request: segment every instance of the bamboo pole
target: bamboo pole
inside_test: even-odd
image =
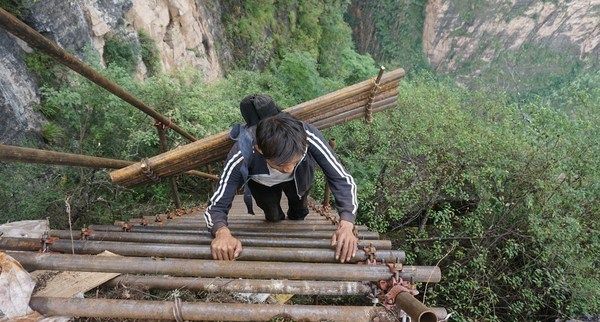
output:
[[[78,166],[96,168],[105,168],[118,169],[134,163],[129,161],[90,156],[51,151],[13,146],[0,144],[0,161],[19,162],[38,163],[73,166]]]
[[[168,176],[214,161],[222,159],[227,154],[233,143],[229,138],[229,133],[225,131],[156,156],[149,159],[147,163],[150,168],[161,177]],[[351,104],[361,100],[354,97],[363,93],[365,102],[373,85],[374,78],[362,82],[306,102],[286,110],[292,115],[302,120],[310,118],[323,112],[327,112],[329,107],[335,109],[336,104],[349,99],[352,103],[347,102],[343,104]],[[111,172],[111,180],[115,183],[128,186],[149,182],[142,172],[140,162],[136,164]],[[404,70],[398,69],[381,76],[381,87],[391,86],[392,90],[397,86],[397,81],[404,76]]]
[[[52,57],[62,64],[100,86],[138,109],[158,121],[164,124],[192,142],[198,140],[193,136],[174,123],[169,119],[156,111],[115,83],[105,77],[87,65],[82,61],[42,35],[38,32],[4,10],[0,7],[0,24],[4,29],[27,43],[31,46],[44,52]]]
[[[91,156],[76,154],[29,148],[0,144],[0,161],[11,162],[20,162],[46,164],[68,166],[77,166],[81,167],[119,169],[136,163],[132,161],[130,161]],[[194,170],[185,171],[186,174],[213,180],[219,180],[218,176]]]
[[[47,270],[145,274],[165,275],[189,277],[213,277],[236,278],[310,280],[345,281],[376,281],[390,279],[393,275],[387,265],[362,265],[348,264],[314,263],[247,261],[230,261],[187,259],[172,259],[156,260],[152,258],[140,257],[121,257],[28,252],[12,251],[4,252],[12,257],[28,270]],[[438,266],[402,266],[402,270],[398,272],[400,278],[414,282],[427,282],[436,283],[440,281],[442,275]]]
[[[339,124],[345,123],[358,118],[362,117],[365,113],[361,110],[354,110],[336,115],[316,122],[312,124],[321,129],[325,129]],[[395,107],[397,104],[397,96],[393,96],[386,99],[376,102],[372,104],[372,108],[373,112],[379,112],[391,108]]]
[[[314,116],[307,120],[308,123],[315,124],[315,122],[321,121],[330,117],[343,113],[350,111],[359,111],[365,116],[364,108],[368,102],[368,99],[365,98],[360,100],[343,105],[331,110],[324,111],[319,114]],[[382,100],[384,100],[398,95],[398,90],[397,86],[384,91],[383,91],[375,96],[372,103],[376,103]]]
[[[210,245],[213,239],[209,234],[169,234],[146,232],[98,231],[91,230],[85,237],[88,240],[129,242],[142,243],[186,244],[195,245]],[[255,236],[238,236],[237,237],[241,242],[243,246],[270,247],[307,248],[331,248],[331,238],[303,238],[281,237],[276,238]],[[390,240],[367,239],[359,240],[358,247],[361,249],[371,245],[380,250],[389,250],[392,246]],[[49,236],[67,239],[71,239],[71,233],[67,230],[49,230]],[[74,239],[81,239],[82,235],[75,235]]]
[[[168,144],[166,134],[166,127],[164,124],[157,122],[155,126],[157,130],[159,138],[160,151],[163,153],[168,151]],[[176,209],[181,209],[181,203],[175,176],[168,177],[172,198],[175,205]]]
[[[374,98],[378,91],[380,91],[380,82],[382,77],[385,70],[385,66],[381,66],[377,77],[374,82],[373,87],[370,94],[365,106],[365,120],[368,124],[372,123],[373,118],[372,115],[373,112],[372,107],[372,103]]]
[[[325,184],[324,191],[324,197],[322,203],[322,207],[326,209],[330,209],[330,205],[331,193],[330,187],[327,181],[325,181],[324,186]],[[328,142],[332,150],[335,150],[336,146],[336,142],[334,137],[328,141]],[[333,225],[335,223],[329,222]]]

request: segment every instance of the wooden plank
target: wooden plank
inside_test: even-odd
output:
[[[75,272],[71,271],[58,272],[42,270],[31,272],[32,277],[37,280],[39,286],[34,292],[34,296],[55,297],[69,298],[74,296],[79,293],[84,293],[95,288],[112,279],[120,275],[120,273]],[[110,252],[106,251],[96,256],[121,256]]]

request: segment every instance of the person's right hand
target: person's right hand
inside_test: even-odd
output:
[[[233,260],[241,254],[242,250],[242,244],[237,238],[233,237],[227,227],[222,227],[215,233],[215,237],[211,244],[211,250],[213,259],[220,260]]]

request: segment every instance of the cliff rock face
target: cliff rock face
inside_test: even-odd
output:
[[[219,58],[216,51],[214,35],[210,31],[214,26],[215,20],[207,14],[206,1],[180,0],[164,0],[160,1],[132,1],[132,7],[126,13],[124,18],[136,30],[143,30],[155,41],[159,49],[163,68],[167,71],[173,70],[180,66],[191,65],[203,71],[206,80],[210,81],[219,78],[222,74]]]
[[[501,0],[467,1],[429,0],[426,9],[426,15],[423,34],[423,48],[431,65],[438,71],[452,72],[474,61],[490,62],[504,52],[521,50],[525,45],[532,45],[551,50],[558,53],[570,54],[581,59],[600,57],[600,0],[560,0],[552,1],[530,0],[517,0],[505,1]]]
[[[3,30],[0,30],[0,139],[0,143],[13,144],[32,134],[39,132],[41,126],[42,118],[39,114],[35,112],[35,108],[39,102],[39,98],[36,92],[37,88],[36,82],[25,66],[22,53],[23,51],[16,39]]]
[[[82,58],[90,51],[96,51],[102,58],[108,38],[118,36],[139,49],[140,43],[139,32],[143,32],[150,36],[158,48],[158,55],[163,71],[172,72],[182,67],[192,66],[202,71],[205,81],[214,81],[223,75],[221,63],[227,63],[231,58],[230,52],[223,40],[224,30],[220,21],[222,6],[218,0],[82,0],[74,1],[54,0],[32,1],[31,6],[25,11],[22,19],[35,29],[67,50]],[[43,118],[33,110],[39,102],[39,90],[34,77],[27,69],[24,63],[26,45],[0,29],[0,111],[3,116],[0,120],[0,142],[18,143],[24,136],[26,132],[39,132]],[[141,78],[145,77],[147,69],[140,55],[137,59],[136,74]]]
[[[433,0],[405,1],[383,0],[372,3],[358,0],[352,0],[346,17],[353,29],[353,36],[361,53],[367,52],[382,63],[392,62],[408,69],[428,65],[438,72],[452,74],[458,82],[475,87],[483,86],[515,93],[541,92],[554,84],[574,77],[580,70],[600,65],[600,0]]]

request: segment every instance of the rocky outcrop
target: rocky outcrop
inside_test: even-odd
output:
[[[215,40],[214,36],[210,31],[214,25],[214,20],[205,19],[206,9],[205,4],[198,5],[194,0],[177,0],[139,1],[134,0],[130,9],[126,12],[124,17],[134,30],[143,30],[154,40],[159,49],[162,66],[165,71],[171,71],[183,66],[194,66],[202,71],[207,81],[215,80],[222,75],[219,56],[216,51]]]
[[[575,76],[581,69],[600,67],[600,0],[480,0],[430,0],[404,2],[391,0],[371,2],[352,0],[346,18],[353,30],[353,36],[360,53],[369,53],[381,63],[395,62],[408,70],[428,64],[436,71],[451,74],[458,82],[472,87],[487,86],[495,89],[524,93],[538,91]]]
[[[54,0],[33,1],[22,16],[23,20],[42,34],[81,58],[86,58],[87,54],[95,52],[103,64],[102,59],[107,40],[114,36],[124,40],[140,52],[140,41],[139,32],[145,32],[156,44],[161,67],[163,72],[173,72],[180,68],[192,66],[202,72],[206,81],[216,80],[223,75],[222,63],[231,61],[231,55],[224,38],[224,29],[221,23],[221,3],[217,0],[83,0],[74,1]],[[24,62],[25,51],[23,46],[18,46],[15,38],[0,29],[0,108],[3,116],[0,120],[0,142],[18,142],[26,133],[38,132],[43,118],[34,112],[34,106],[39,103],[38,87],[34,77],[27,69]],[[147,66],[144,65],[141,55],[138,55],[136,72],[140,79],[146,76]]]
[[[29,136],[39,132],[43,118],[34,110],[39,103],[39,98],[36,92],[37,88],[35,80],[26,68],[23,58],[23,52],[24,45],[0,28],[0,139],[0,143],[7,144],[14,144]]]
[[[581,59],[600,57],[600,0],[560,0],[552,1],[530,0],[514,0],[510,1],[494,0],[476,1],[472,2],[443,0],[428,0],[423,36],[423,48],[431,65],[438,71],[447,72],[456,71],[466,64],[471,64],[475,61],[490,62],[506,51],[516,52],[525,45],[532,45],[551,50],[558,53],[570,54]]]

